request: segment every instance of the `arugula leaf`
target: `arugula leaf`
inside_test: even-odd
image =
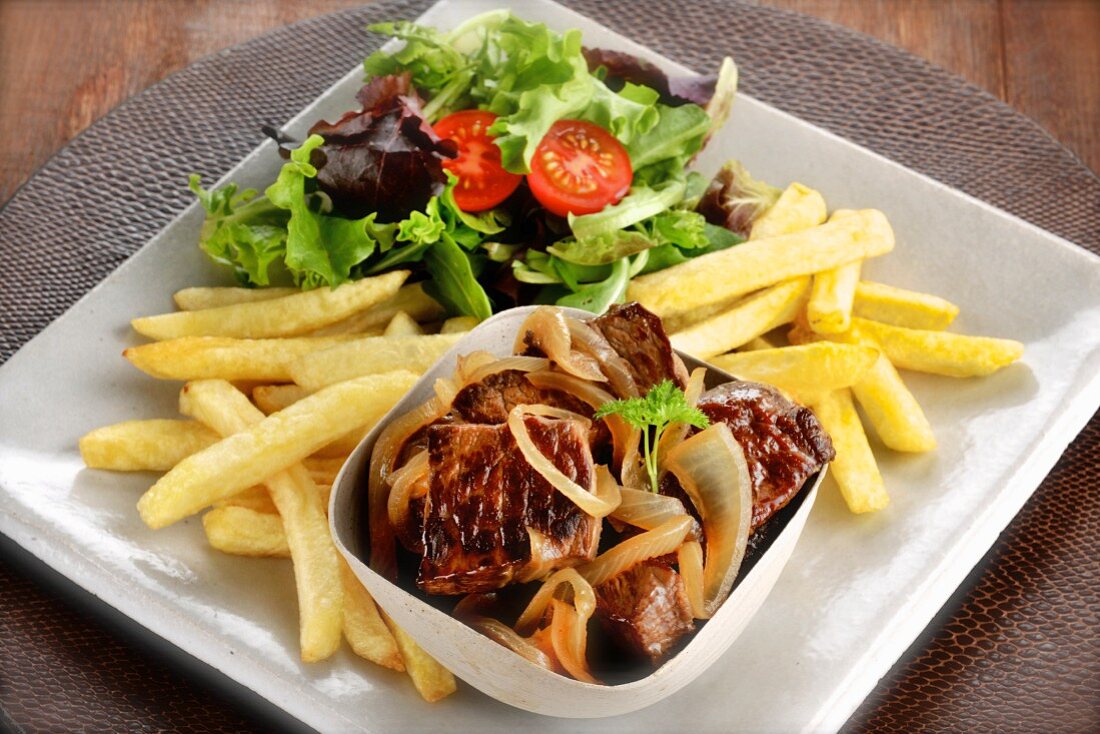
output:
[[[491,304],[482,286],[478,283],[470,255],[462,250],[449,235],[445,234],[425,252],[424,261],[432,280],[425,282],[425,292],[445,306],[451,314],[474,316],[480,320],[488,319],[492,313]]]
[[[670,380],[666,380],[652,387],[645,396],[608,402],[601,406],[594,414],[595,420],[617,414],[633,427],[641,430],[643,442],[643,454],[653,493],[658,493],[658,472],[656,448],[664,431],[674,424],[685,424],[702,429],[709,426],[709,420],[703,412],[687,402],[684,392]]]
[[[599,314],[605,312],[612,304],[622,303],[625,299],[628,284],[630,280],[629,265],[629,258],[624,257],[612,264],[610,275],[602,281],[580,287],[573,293],[558,298],[556,302],[558,305],[577,308]]]

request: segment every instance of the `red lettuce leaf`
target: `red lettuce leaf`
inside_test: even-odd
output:
[[[605,83],[616,92],[626,83],[648,86],[658,92],[662,103],[672,106],[694,103],[705,108],[715,93],[718,76],[714,75],[669,76],[656,66],[628,53],[606,49],[583,48],[583,54],[592,73],[602,66],[606,69]]]
[[[379,223],[403,220],[413,211],[423,210],[430,198],[442,193],[447,181],[441,162],[457,156],[456,144],[437,136],[422,115],[421,102],[407,74],[376,77],[360,90],[356,98],[364,108],[349,112],[334,123],[320,121],[311,128],[310,134],[320,134],[325,141],[310,161],[318,168],[317,187],[331,198],[335,213],[355,219],[377,211]]]

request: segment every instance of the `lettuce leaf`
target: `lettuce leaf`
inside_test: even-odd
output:
[[[739,161],[731,160],[720,169],[700,199],[697,209],[711,224],[723,227],[743,237],[748,237],[754,221],[775,203],[781,193],[780,189],[753,178]]]
[[[332,199],[334,209],[344,216],[356,218],[375,213],[381,222],[398,221],[423,208],[431,197],[440,195],[447,181],[441,162],[457,155],[456,143],[438,137],[422,115],[419,98],[407,74],[375,77],[356,96],[363,109],[347,113],[334,123],[320,121],[311,128],[310,135],[321,135],[325,141],[318,148],[315,161],[317,186]]]
[[[266,286],[271,284],[270,268],[281,262],[285,248],[287,213],[251,189],[238,192],[238,185],[231,183],[217,190],[202,189],[199,175],[191,175],[188,185],[207,213],[200,235],[200,247],[210,257],[218,263],[232,267],[239,281],[245,285]]]

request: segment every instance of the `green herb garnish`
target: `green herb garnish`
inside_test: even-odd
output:
[[[689,404],[683,391],[670,380],[665,380],[650,389],[644,397],[613,401],[603,404],[593,416],[597,419],[612,415],[618,415],[630,425],[641,430],[642,435],[645,465],[651,481],[651,491],[658,493],[657,447],[664,431],[674,424],[685,424],[702,429],[710,425],[707,416],[699,409]]]

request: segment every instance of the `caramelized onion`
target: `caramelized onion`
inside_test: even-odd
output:
[[[582,352],[595,358],[615,393],[621,398],[637,397],[640,393],[626,360],[614,349],[603,335],[589,324],[573,318],[567,318],[566,322],[573,344]]]
[[[512,356],[492,360],[494,361],[481,364],[471,371],[463,382],[463,386],[480,382],[491,375],[505,371],[513,370],[523,372],[534,372],[548,369],[551,363],[545,358],[517,356]]]
[[[515,625],[516,632],[523,634],[531,632],[543,617],[545,612],[558,589],[564,585],[572,587],[572,604],[586,621],[595,610],[596,603],[595,594],[591,585],[573,568],[563,568],[551,575],[543,584],[518,619]]]
[[[389,521],[388,508],[389,485],[387,480],[394,467],[403,446],[416,431],[447,413],[450,408],[450,400],[441,400],[438,395],[408,413],[393,420],[380,434],[372,450],[368,480],[368,512],[371,541],[370,565],[379,574],[391,579],[396,578],[397,568],[396,563],[394,530]],[[437,381],[437,389],[443,381]]]
[[[704,605],[707,616],[712,616],[731,589],[744,556],[749,532],[752,509],[752,495],[749,473],[743,451],[726,424],[718,423],[682,442],[669,453],[667,464],[699,511],[703,524],[706,547],[706,560],[704,568]]]
[[[470,381],[469,376],[479,368],[498,359],[494,354],[484,350],[478,350],[466,355],[460,355],[457,359],[455,378],[459,384],[467,385]]]
[[[620,502],[617,482],[598,482],[601,468],[605,473],[607,469],[601,466],[596,469],[596,493],[578,484],[563,473],[535,446],[526,427],[524,416],[528,414],[581,421],[586,429],[592,424],[586,418],[570,411],[543,405],[516,405],[509,414],[507,422],[518,448],[530,466],[555,488],[586,513],[596,518],[602,518],[613,512]]]
[[[589,670],[586,657],[588,614],[583,617],[577,609],[562,601],[552,598],[550,632],[552,646],[559,663],[575,679],[590,683],[598,683]]]
[[[685,514],[668,520],[657,528],[625,540],[599,556],[594,560],[578,568],[579,573],[594,587],[631,568],[641,561],[662,556],[674,552],[683,542],[693,523],[693,519]]]
[[[572,349],[572,340],[565,318],[560,309],[544,305],[532,312],[520,327],[513,351],[517,353],[523,353],[529,345],[537,348],[564,371],[577,377],[597,382],[607,381],[596,360]]]
[[[638,459],[637,450],[640,439],[640,432],[633,428],[620,415],[608,415],[603,418],[605,424],[608,428],[612,438],[613,450],[612,462],[626,483],[626,478],[623,474],[623,469],[626,458],[632,447]],[[629,482],[634,486],[640,486],[633,482]]]
[[[656,494],[651,491],[621,487],[621,503],[611,515],[613,519],[647,530],[655,529],[670,519],[688,515],[682,501],[674,497]]]
[[[636,487],[642,487],[649,486],[650,480],[648,476],[641,450],[641,430],[637,428],[631,428],[626,440],[626,446],[621,465],[620,475],[623,486]]]
[[[412,499],[423,496],[427,490],[427,481],[429,469],[429,456],[427,450],[423,450],[410,459],[406,464],[387,478],[387,482],[391,485],[387,502],[388,517],[391,527],[398,532],[409,534],[406,528],[409,522],[409,504]]]
[[[614,396],[591,382],[565,373],[546,369],[548,370],[532,371],[527,376],[527,380],[533,385],[541,389],[556,390],[566,393],[575,397],[594,408],[598,408],[606,403],[615,400]]]
[[[696,541],[687,541],[680,546],[677,552],[677,560],[679,571],[685,587],[685,592],[692,610],[693,617],[700,619],[709,618],[705,608],[704,593],[704,566],[702,546]]]
[[[531,640],[520,635],[503,623],[495,619],[484,617],[472,619],[470,625],[483,634],[535,664],[548,670],[554,671],[555,666],[549,656],[539,648],[537,644]]]

